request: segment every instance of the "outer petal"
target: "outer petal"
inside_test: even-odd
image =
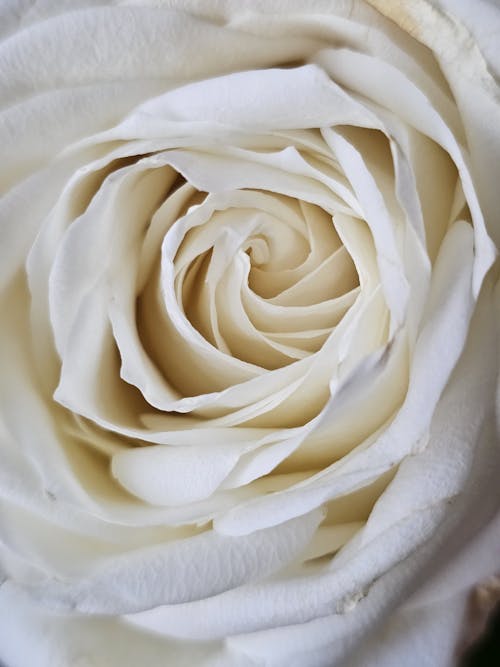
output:
[[[206,642],[188,643],[156,637],[129,624],[119,618],[105,617],[67,616],[53,614],[38,606],[12,584],[6,582],[0,590],[0,612],[2,619],[0,627],[0,659],[5,667],[25,667],[31,665],[38,667],[136,667],[143,664],[149,667],[164,667],[171,664],[180,667],[250,667],[256,664],[253,660],[226,647],[223,642]]]

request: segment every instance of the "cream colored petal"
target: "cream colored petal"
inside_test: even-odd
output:
[[[205,499],[212,494],[235,465],[239,456],[238,452],[211,444],[206,447],[173,447],[159,445],[132,449],[117,454],[112,458],[111,472],[125,488],[135,495],[154,505],[181,505]]]
[[[472,253],[472,231],[466,223],[458,223],[448,233],[436,265],[425,323],[416,346],[410,372],[409,386],[406,398],[396,417],[384,431],[371,437],[366,443],[306,482],[289,491],[253,501],[234,510],[216,522],[216,527],[224,532],[238,534],[265,524],[264,515],[278,521],[295,512],[321,503],[367,484],[386,471],[406,455],[418,450],[426,436],[435,406],[464,345],[473,308],[471,291],[467,300],[464,296],[471,289]],[[372,359],[356,368],[351,376],[338,389],[332,400],[338,400],[338,395],[358,392],[358,383],[364,383],[364,370],[376,377],[391,357],[374,354]]]
[[[402,73],[396,67],[359,53],[344,50],[336,53],[334,58],[327,54],[321,62],[335,79],[380,104],[396,110],[400,118],[411,124],[415,128],[432,139],[447,151],[459,170],[464,190],[474,221],[474,230],[477,249],[477,256],[474,267],[474,292],[477,297],[483,279],[495,257],[495,251],[492,243],[486,232],[485,224],[472,178],[470,160],[457,137],[450,129],[449,124],[439,114],[429,101],[424,92],[420,90]]]

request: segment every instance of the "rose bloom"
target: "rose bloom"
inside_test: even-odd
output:
[[[470,598],[477,585],[500,569],[500,501],[497,399],[500,296],[496,255],[500,239],[500,100],[498,43],[500,8],[483,0],[123,0],[1,0],[0,221],[1,255],[0,392],[0,659],[6,667],[321,666],[437,667],[456,664]]]

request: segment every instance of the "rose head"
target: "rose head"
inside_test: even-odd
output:
[[[500,114],[497,55],[485,35],[485,21],[500,27],[500,10],[482,1],[473,17],[465,3],[419,1],[285,2],[160,2],[152,2],[7,4],[1,10],[0,71],[2,75],[0,198],[1,268],[0,570],[5,581],[0,591],[0,657],[10,667],[69,665],[422,665],[424,648],[408,653],[408,644],[425,640],[433,665],[451,665],[469,592],[480,579],[500,569],[493,555],[499,546],[497,465],[498,289]]]

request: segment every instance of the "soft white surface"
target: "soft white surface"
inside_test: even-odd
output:
[[[500,11],[497,2],[448,0],[434,2],[294,0],[134,0],[128,1],[10,0],[1,3],[0,202],[0,368],[0,566],[0,658],[8,667],[241,666],[452,667],[468,594],[477,582],[500,568],[499,484],[499,346],[500,296],[495,245],[500,244],[498,170],[500,156],[497,27]],[[187,181],[165,199],[180,174]]]

